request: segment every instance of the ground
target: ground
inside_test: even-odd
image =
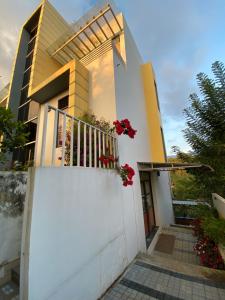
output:
[[[200,266],[198,258],[193,251],[193,247],[195,240],[190,230],[171,227],[163,230],[162,234],[174,235],[175,239],[171,253],[166,253],[161,249],[155,250],[157,248],[161,248],[156,246],[154,250],[150,255],[139,256],[129,267],[124,274],[103,297],[102,300],[126,300],[163,299],[177,300],[181,299],[194,300],[212,299],[214,300],[225,299],[225,275],[223,271],[216,271]]]

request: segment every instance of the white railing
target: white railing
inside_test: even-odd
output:
[[[70,166],[104,168],[116,168],[117,162],[109,162],[108,165],[104,165],[99,159],[102,155],[109,155],[114,158],[118,158],[117,144],[117,140],[114,134],[102,130],[66,113],[65,112],[47,104],[45,107],[43,127],[40,162],[42,166]]]

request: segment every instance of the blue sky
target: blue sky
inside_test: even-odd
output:
[[[185,126],[185,121],[182,113],[183,109],[188,103],[188,97],[191,92],[198,92],[195,80],[196,74],[200,72],[211,73],[210,66],[216,59],[225,62],[225,0],[131,0],[115,0],[118,8],[122,10],[130,27],[142,56],[145,61],[152,61],[157,79],[167,150],[170,155],[171,146],[176,145],[187,151],[189,148],[183,138],[182,130]],[[38,4],[39,0],[1,0],[0,9],[0,77],[0,88],[8,81],[12,62],[16,49],[16,44],[19,30],[24,21]],[[96,2],[95,0],[49,0],[57,8],[68,21],[74,21]]]

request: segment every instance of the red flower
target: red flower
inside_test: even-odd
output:
[[[133,183],[132,179],[135,174],[135,171],[127,164],[126,164],[120,167],[120,175],[123,182],[123,184],[124,186],[133,185]]]
[[[98,158],[100,162],[102,162],[105,166],[109,166],[107,165],[111,162],[115,162],[118,160],[111,155],[107,156],[108,155],[100,155],[102,156]]]
[[[113,122],[113,125],[115,125],[115,129],[117,134],[120,135],[122,134],[127,135],[131,138],[135,138],[134,137],[137,131],[132,128],[129,120],[127,119],[126,119],[119,121],[117,120]]]

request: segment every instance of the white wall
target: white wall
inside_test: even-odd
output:
[[[65,167],[63,168],[37,168],[31,178],[34,188],[27,199],[32,203],[33,201],[31,224],[27,224],[24,232],[26,236],[30,226],[29,247],[23,250],[29,265],[26,271],[29,275],[29,300],[61,299],[72,300],[96,300],[113,282],[121,273],[130,261],[131,252],[138,250],[136,245],[135,250],[131,249],[132,244],[137,245],[138,231],[135,215],[139,215],[135,211],[133,188],[129,187],[126,193],[121,192],[125,190],[119,176],[115,171],[91,168]],[[28,209],[25,214],[30,214]],[[22,284],[23,289],[27,284]],[[21,262],[24,264],[24,257]]]
[[[151,174],[151,178],[153,195],[154,204],[156,221],[156,225],[159,226],[167,226],[171,224],[174,224],[174,220],[173,207],[171,197],[170,182],[169,173],[164,171],[159,173],[159,175],[155,172]]]
[[[127,235],[129,237],[129,260],[131,261],[139,251],[146,251],[142,203],[139,174],[137,166],[137,162],[149,162],[149,146],[145,103],[140,67],[142,63],[142,60],[126,24],[125,25],[124,32],[126,56],[126,65],[118,54],[116,50],[114,50],[114,70],[116,94],[116,101],[117,117],[119,120],[127,118],[131,121],[132,127],[138,131],[134,139],[124,136],[118,137],[119,149],[119,154],[120,164],[127,163],[135,169],[136,173],[132,192],[129,188],[123,190],[123,197],[126,199],[134,199],[131,207],[130,205],[131,213],[124,220],[129,223],[131,218],[135,219],[137,231],[133,228],[128,228]]]
[[[149,134],[147,126],[146,108],[141,73],[141,65],[143,62],[128,27],[125,22],[124,32],[126,56],[126,64],[124,64],[120,56],[114,50],[114,64],[116,95],[117,118],[119,119],[128,118],[131,122],[133,127],[138,130],[134,140],[130,139],[127,137],[119,137],[119,147],[120,163],[123,164],[127,162],[136,169],[136,178],[134,184],[134,194],[136,210],[138,213],[136,217],[138,225],[138,235],[140,238],[138,248],[139,251],[144,249],[143,220],[143,215],[139,176],[137,166],[137,162],[151,162],[149,142]],[[161,177],[152,181],[155,210],[157,225],[168,225],[173,223],[173,209],[168,174],[161,172]],[[156,178],[156,173],[152,175]],[[133,257],[135,252],[134,250]]]
[[[221,217],[225,219],[225,199],[218,195],[219,194],[213,193],[212,195],[213,203],[217,210],[220,216]]]

